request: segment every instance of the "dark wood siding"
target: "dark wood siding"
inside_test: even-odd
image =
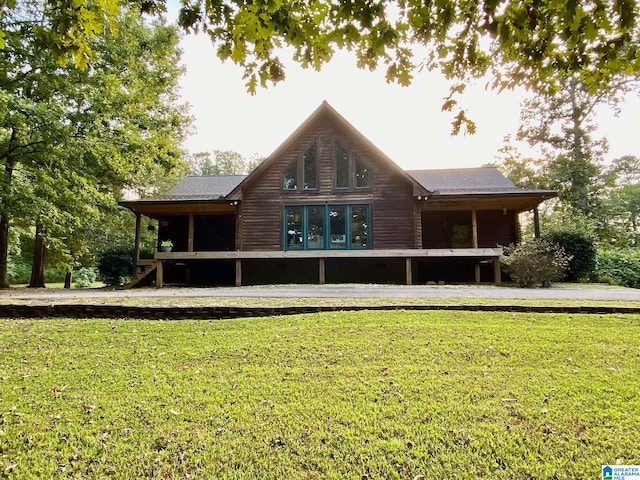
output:
[[[415,248],[414,207],[411,183],[401,175],[389,169],[388,165],[363,145],[341,132],[332,121],[320,118],[299,137],[298,141],[245,186],[242,192],[242,205],[239,223],[241,236],[238,248],[244,250],[282,250],[283,209],[285,205],[346,204],[366,204],[370,205],[372,249]],[[336,140],[370,169],[370,188],[334,189],[334,172],[333,145]],[[318,188],[314,190],[304,190],[286,191],[281,188],[281,177],[284,169],[303,154],[314,142],[318,143]]]
[[[422,234],[423,248],[453,248],[454,226],[468,226],[470,231],[472,224],[472,212],[466,211],[426,211],[422,213]],[[490,210],[478,210],[476,214],[478,239],[478,248],[486,247],[491,248],[500,245],[504,246],[517,241],[517,216],[514,211]],[[471,247],[470,243],[467,247]]]
[[[517,242],[517,214],[512,210],[492,210],[488,211],[477,211],[478,233],[478,247],[496,247],[497,245],[504,246]]]

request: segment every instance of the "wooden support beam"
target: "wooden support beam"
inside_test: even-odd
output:
[[[481,279],[481,276],[480,263],[476,263],[475,266],[475,283],[480,283]]]
[[[135,263],[137,268],[138,261],[140,260],[140,252],[141,230],[141,213],[136,213],[135,236],[135,246],[134,257]]]
[[[189,252],[193,252],[194,238],[194,214],[190,212],[189,216],[188,225],[188,240],[187,251]]]
[[[501,285],[501,270],[500,259],[498,258],[494,258],[493,260],[494,272],[494,284],[497,285]]]
[[[162,288],[163,284],[163,264],[162,260],[157,262],[156,275],[156,288]]]
[[[406,284],[409,285],[413,285],[412,272],[412,258],[408,256],[405,260],[406,268]]]
[[[241,259],[237,258],[235,262],[235,286],[238,287],[242,286],[242,263]]]
[[[319,262],[319,283],[320,285],[324,285],[326,280],[325,275],[325,259],[320,257]]]
[[[478,239],[477,212],[474,208],[471,213],[472,213],[472,247],[474,248],[478,248]]]
[[[536,239],[540,238],[540,227],[539,216],[539,212],[537,207],[536,206],[533,210],[534,220],[534,235]]]

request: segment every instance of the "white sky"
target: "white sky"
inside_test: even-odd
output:
[[[442,99],[447,96],[449,83],[437,74],[425,72],[417,73],[411,87],[402,87],[385,82],[383,69],[373,72],[358,69],[352,54],[339,52],[321,72],[305,70],[282,56],[281,61],[288,65],[284,82],[266,89],[260,88],[255,96],[248,94],[242,78],[243,71],[230,62],[221,63],[207,37],[190,35],[182,40],[183,62],[187,71],[181,82],[182,99],[191,105],[191,112],[195,119],[194,133],[183,145],[191,153],[216,150],[233,150],[247,157],[254,155],[268,156],[325,100],[372,142],[404,169],[475,167],[494,160],[506,134],[515,134],[519,125],[520,103],[524,97],[523,93],[505,92],[499,94],[485,90],[483,85],[469,87],[463,98],[470,117],[477,123],[477,133],[471,136],[450,136],[452,112],[441,112]],[[640,101],[634,96],[627,103],[620,117],[615,118],[607,111],[602,111],[598,119],[604,136],[608,137],[610,145],[609,160],[628,154],[640,156]]]

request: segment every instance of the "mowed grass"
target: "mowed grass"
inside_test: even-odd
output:
[[[601,464],[640,464],[640,316],[521,314],[398,311],[392,312],[351,312],[223,321],[0,320],[0,478],[306,479],[387,479],[442,478],[567,479],[600,478]]]

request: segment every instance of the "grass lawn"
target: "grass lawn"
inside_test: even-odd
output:
[[[398,311],[394,312],[353,312],[224,321],[0,320],[0,478],[317,479],[438,479],[442,478],[561,479],[600,478],[601,464],[640,464],[640,316],[521,314]]]

